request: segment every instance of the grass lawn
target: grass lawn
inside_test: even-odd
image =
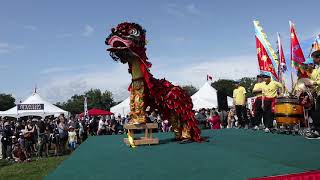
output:
[[[0,180],[36,180],[41,179],[60,164],[63,160],[64,160],[69,156],[62,156],[60,157],[53,157],[45,158],[38,160],[33,160],[32,162],[26,163],[10,163],[5,160],[0,160]]]

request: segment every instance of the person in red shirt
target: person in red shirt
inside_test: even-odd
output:
[[[210,118],[209,116],[208,122],[210,123],[211,127],[211,129],[220,129],[221,122],[218,112],[214,111],[211,111],[210,114]]]

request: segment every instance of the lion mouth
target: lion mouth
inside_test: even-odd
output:
[[[126,40],[121,38],[118,36],[113,36],[108,40],[107,44],[111,46],[111,47],[107,49],[107,51],[114,52],[118,52],[122,51],[127,50],[132,46],[132,42],[130,40]]]

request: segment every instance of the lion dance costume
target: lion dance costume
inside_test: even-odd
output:
[[[146,107],[148,106],[152,109],[158,109],[161,114],[163,119],[168,119],[172,125],[176,140],[190,140],[198,142],[202,141],[202,140],[193,109],[193,105],[191,99],[181,87],[175,85],[164,79],[159,80],[154,78],[149,69],[152,64],[146,60],[148,60],[146,53],[146,32],[139,24],[124,22],[111,29],[111,34],[106,39],[105,43],[111,47],[106,50],[110,52],[110,56],[116,61],[122,62],[123,64],[128,63],[129,67],[129,72],[132,76],[132,81],[129,90],[131,92],[130,99],[131,121],[129,122],[135,124],[146,123]],[[132,134],[128,132],[129,142]]]

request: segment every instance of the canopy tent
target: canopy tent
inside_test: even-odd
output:
[[[130,113],[130,105],[129,107],[130,101],[130,96],[123,101],[117,105],[110,108],[112,109],[109,110],[115,114],[120,114],[124,116]]]
[[[207,81],[191,98],[192,98],[193,105],[193,109],[197,110],[203,108],[217,108],[218,106],[218,97],[217,90],[211,86]],[[227,96],[227,103],[228,107],[232,106],[233,102],[233,100],[231,97]]]
[[[193,105],[193,109],[197,109],[196,110],[203,108],[217,108],[218,106],[217,94],[217,90],[212,87],[207,81],[191,98],[192,98]]]
[[[233,98],[232,98],[228,96],[227,99],[228,107],[231,107],[233,104]]]
[[[26,99],[26,100],[14,107],[6,111],[4,111],[0,112],[0,116],[14,117],[16,118],[26,116],[39,116],[43,117],[51,115],[65,114],[66,117],[68,114],[68,112],[46,101],[41,98],[37,92],[35,92],[30,96]]]
[[[88,111],[88,115],[91,116],[96,116],[103,115],[103,116],[107,115],[111,115],[114,113],[105,110],[94,108],[89,110]],[[80,117],[84,116],[84,112],[80,114]]]

